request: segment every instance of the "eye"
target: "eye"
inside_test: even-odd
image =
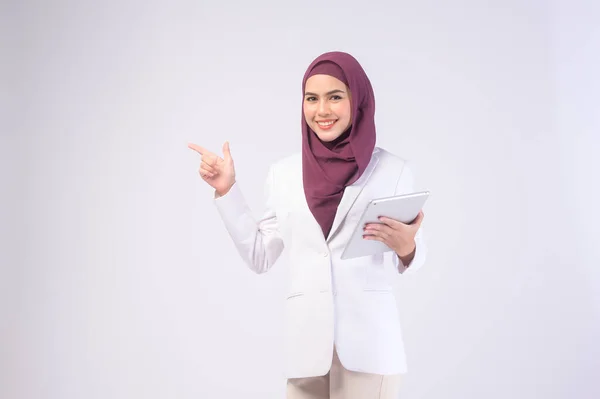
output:
[[[333,100],[341,100],[342,98],[342,97],[338,95],[334,95],[330,98]]]
[[[306,99],[304,99],[308,102],[311,102],[316,100],[317,99],[313,96],[309,96],[311,97],[306,97]]]

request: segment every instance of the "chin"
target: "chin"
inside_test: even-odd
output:
[[[334,141],[336,139],[344,132],[333,132],[329,131],[325,132],[323,131],[317,130],[316,131],[314,127],[313,130],[321,141],[328,142]]]
[[[338,138],[340,136],[338,135],[332,135],[328,134],[324,135],[322,134],[318,134],[319,139],[324,142],[331,142]]]

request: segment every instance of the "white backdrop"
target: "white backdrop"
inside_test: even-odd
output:
[[[281,374],[281,329],[285,259],[266,275],[254,275],[242,264],[212,204],[212,192],[197,174],[199,158],[185,146],[190,140],[216,151],[229,139],[242,189],[257,216],[262,212],[262,186],[270,163],[300,149],[301,81],[306,66],[320,53],[332,50],[350,51],[362,63],[374,85],[377,102],[378,145],[415,162],[418,189],[432,190],[425,221],[430,250],[427,265],[415,276],[399,276],[396,283],[409,360],[402,398],[600,398],[600,313],[598,149],[600,125],[598,117],[598,8],[593,2],[451,1],[294,2],[140,1],[23,1],[3,4],[2,98],[2,242],[0,352],[0,397],[9,399],[204,398],[283,398],[285,382]]]

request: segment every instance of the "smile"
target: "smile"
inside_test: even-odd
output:
[[[318,126],[322,129],[326,130],[331,128],[337,121],[338,120],[333,120],[329,121],[317,121]]]

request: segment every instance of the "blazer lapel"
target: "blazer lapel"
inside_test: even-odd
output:
[[[342,222],[351,208],[360,193],[364,187],[375,168],[379,160],[379,149],[375,148],[369,164],[359,179],[351,185],[346,187],[336,213],[332,227],[326,241],[329,242],[339,228]]]

